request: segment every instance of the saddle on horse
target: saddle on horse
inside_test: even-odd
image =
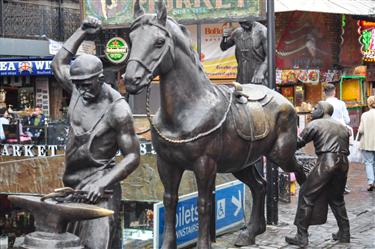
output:
[[[236,101],[232,104],[231,108],[233,121],[238,135],[242,138],[249,141],[254,141],[259,140],[265,138],[269,134],[270,130],[269,120],[267,118],[264,108],[271,100],[273,96],[267,95],[267,90],[268,90],[265,86],[252,84],[241,85],[234,82],[235,90],[233,94],[236,96]]]

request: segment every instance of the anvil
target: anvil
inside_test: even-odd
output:
[[[31,212],[34,218],[35,222],[36,231],[27,235],[21,248],[34,249],[32,248],[46,249],[61,248],[78,249],[82,248],[78,237],[70,233],[66,232],[67,223],[79,221],[99,218],[113,215],[114,211],[107,209],[98,207],[94,205],[79,203],[58,203],[50,199],[42,201],[40,197],[35,196],[17,195],[9,195],[8,198],[13,205],[27,210]]]

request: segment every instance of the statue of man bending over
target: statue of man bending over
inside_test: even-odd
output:
[[[80,200],[116,211],[114,216],[90,221],[85,221],[75,225],[72,232],[78,235],[85,247],[92,249],[114,249],[120,248],[119,212],[121,197],[121,190],[120,181],[124,179],[136,169],[139,163],[139,142],[134,131],[132,115],[130,108],[122,96],[103,81],[103,65],[98,57],[91,55],[80,55],[71,63],[72,59],[83,40],[89,35],[94,35],[98,33],[101,27],[100,21],[94,18],[89,18],[83,22],[81,26],[64,44],[53,60],[52,67],[55,76],[61,84],[71,95],[68,113],[70,128],[66,146],[65,161],[65,170],[63,178],[64,185],[87,193],[86,200]],[[115,154],[120,150],[124,158],[115,165]],[[111,197],[105,198],[105,193],[112,192]]]
[[[336,219],[339,228],[338,232],[332,234],[333,239],[343,243],[350,243],[350,229],[349,222],[345,206],[344,193],[349,165],[347,155],[349,155],[349,130],[338,121],[334,120],[331,116],[333,112],[333,106],[326,101],[320,101],[312,112],[312,120],[302,132],[297,144],[298,149],[305,146],[308,142],[313,141],[316,153],[318,157],[315,167],[312,169],[305,182],[301,187],[298,200],[298,205],[294,223],[297,227],[297,234],[293,237],[285,237],[287,243],[304,247],[308,245],[308,229],[310,225],[314,225],[325,224],[327,217],[328,205],[329,205]]]

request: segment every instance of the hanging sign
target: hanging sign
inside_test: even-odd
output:
[[[107,44],[105,50],[105,54],[107,59],[111,62],[117,64],[124,62],[128,55],[129,49],[128,45],[124,39],[117,37],[113,37],[115,38],[110,39]]]
[[[0,61],[0,76],[26,76],[35,75],[33,76],[40,75],[52,75],[52,71],[50,66],[51,62],[50,60],[45,60],[47,61]]]
[[[208,22],[212,22],[220,20],[228,20],[235,21],[250,17],[250,16],[257,19],[265,19],[265,1],[259,0],[217,0],[213,1],[207,0],[163,0],[166,4],[168,12],[168,15],[179,21],[186,23]],[[129,26],[133,20],[133,4],[136,0],[112,0],[106,1],[82,0],[81,10],[84,18],[91,16],[95,17],[101,20],[104,26]],[[155,13],[157,4],[157,0],[145,0],[140,1],[146,13]]]
[[[358,22],[359,27],[358,31],[360,35],[360,39],[359,40],[362,46],[361,47],[361,51],[363,55],[363,61],[366,62],[375,62],[375,22],[371,22],[362,20]]]

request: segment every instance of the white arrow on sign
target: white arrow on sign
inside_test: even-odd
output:
[[[234,197],[236,196],[232,196],[231,202],[237,207],[236,211],[234,212],[234,216],[237,216],[240,211],[242,207],[241,192],[242,191],[238,191],[238,198],[239,196],[238,200],[237,198]]]

